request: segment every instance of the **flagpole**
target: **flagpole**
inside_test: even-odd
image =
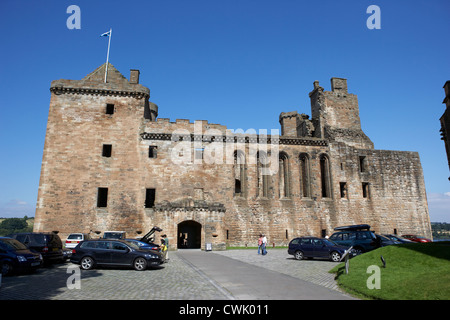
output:
[[[105,79],[104,81],[106,84],[107,80],[108,67],[109,59],[110,45],[112,34],[112,29],[111,27],[109,34],[108,46],[107,55],[106,66],[105,75]]]

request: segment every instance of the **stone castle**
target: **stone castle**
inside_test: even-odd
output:
[[[128,237],[140,237],[154,226],[160,227],[169,238],[172,248],[203,248],[209,243],[215,251],[231,246],[255,246],[259,234],[264,232],[270,244],[285,245],[294,237],[302,235],[323,236],[331,235],[335,227],[353,224],[368,224],[378,233],[414,233],[432,237],[422,167],[417,152],[377,150],[361,128],[357,96],[348,92],[346,79],[331,78],[331,91],[325,91],[316,80],[309,95],[311,102],[311,116],[293,111],[280,113],[279,120],[281,130],[245,132],[227,129],[224,125],[178,119],[174,122],[158,117],[158,106],[150,101],[150,90],[139,83],[139,70],[131,70],[129,81],[113,65],[108,63],[108,78],[105,83],[105,63],[81,80],[56,80],[51,82],[51,96],[34,227],[36,231],[59,231],[62,238],[73,232],[102,232],[108,230],[125,230]]]

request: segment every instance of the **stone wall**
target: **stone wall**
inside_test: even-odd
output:
[[[52,82],[50,107],[35,220],[35,231],[58,230],[63,238],[72,232],[123,230],[131,237],[140,237],[155,225],[162,228],[175,248],[189,235],[187,245],[203,247],[210,242],[214,250],[232,246],[256,245],[259,232],[266,234],[271,244],[286,245],[292,237],[303,235],[321,236],[330,235],[337,226],[367,222],[379,233],[417,233],[431,237],[423,174],[418,153],[412,152],[374,150],[373,144],[361,129],[356,96],[348,93],[346,79],[332,78],[332,92],[326,92],[315,81],[311,99],[312,117],[294,112],[280,113],[281,137],[276,131],[263,134],[258,132],[236,133],[222,125],[200,121],[157,119],[158,107],[149,101],[149,90],[139,84],[139,71],[132,70],[132,81],[128,81],[110,64],[111,76],[107,84],[102,81],[102,66],[82,80],[60,80]],[[107,188],[107,198],[99,195]]]

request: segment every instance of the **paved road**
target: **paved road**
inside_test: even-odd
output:
[[[40,269],[36,273],[9,277],[3,277],[0,289],[0,300],[127,300],[235,300],[278,299],[282,300],[295,299],[352,299],[338,290],[332,276],[328,272],[335,264],[331,262],[314,260],[296,261],[287,254],[286,250],[274,249],[266,256],[257,255],[253,250],[232,250],[220,252],[207,252],[195,250],[181,250],[169,253],[171,259],[161,268],[139,272],[132,270],[109,269],[105,268],[80,272],[80,289],[69,289],[67,285],[68,278],[75,275],[71,272],[67,273],[70,266],[76,266],[68,262]]]

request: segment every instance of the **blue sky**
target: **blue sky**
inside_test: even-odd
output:
[[[411,1],[353,0],[340,1],[264,0],[161,0],[126,1],[0,0],[0,140],[1,146],[0,169],[0,216],[34,216],[50,98],[50,81],[57,79],[80,79],[106,61],[107,38],[99,38],[101,34],[113,28],[110,62],[128,78],[130,69],[141,69],[140,82],[151,89],[151,101],[159,105],[159,118],[204,120],[225,125],[231,129],[279,129],[278,117],[281,112],[294,111],[310,114],[309,94],[316,79],[328,91],[331,77],[347,77],[349,92],[358,95],[362,128],[374,143],[376,149],[418,151],[421,157],[428,197],[431,221],[450,221],[450,193],[449,172],[443,143],[439,134],[439,119],[445,110],[443,84],[450,79],[450,18],[450,0]],[[368,30],[366,22],[370,15],[366,11],[372,3],[381,9],[381,29]],[[67,29],[66,21],[72,15],[65,12],[70,5],[77,5],[81,12],[81,29]]]

